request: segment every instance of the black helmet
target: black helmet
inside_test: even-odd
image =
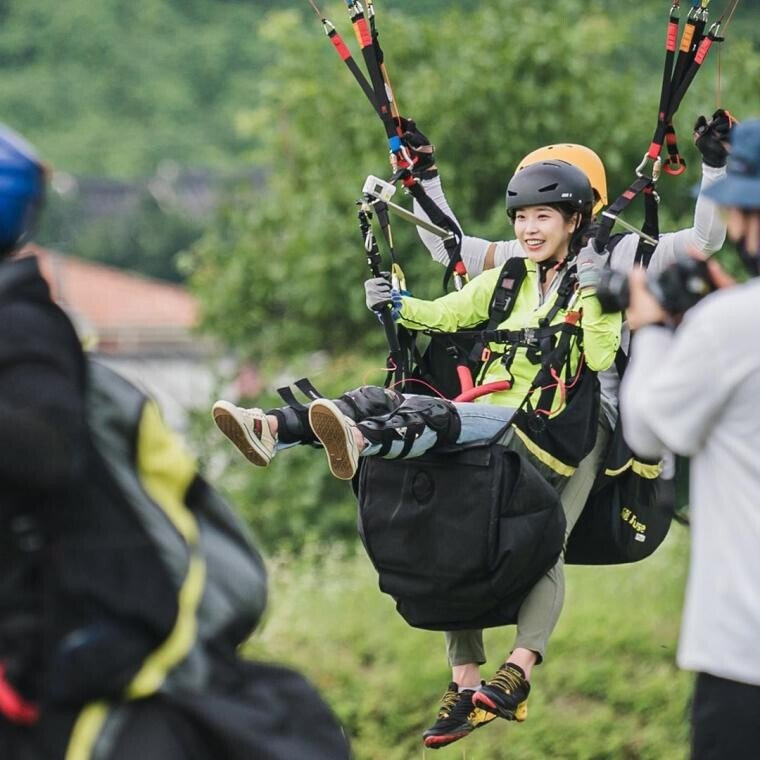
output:
[[[541,161],[524,167],[513,176],[508,185],[506,195],[506,205],[508,214],[512,217],[517,209],[535,205],[563,204],[580,213],[583,218],[589,218],[594,204],[594,194],[588,177],[579,169],[564,160],[555,159],[550,161]]]

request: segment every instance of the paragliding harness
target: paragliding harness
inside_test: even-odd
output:
[[[553,305],[537,327],[514,330],[498,329],[510,316],[527,271],[524,257],[512,257],[503,264],[490,304],[488,321],[475,328],[447,334],[424,329],[430,340],[425,352],[416,354],[417,363],[412,376],[458,401],[468,401],[488,393],[509,389],[511,380],[482,384],[489,367],[498,360],[508,373],[519,348],[524,348],[529,360],[540,367],[513,422],[523,438],[532,441],[528,445],[560,463],[560,469],[574,468],[593,447],[596,433],[596,422],[587,424],[585,431],[578,428],[591,416],[595,420],[598,407],[598,392],[595,374],[582,364],[573,369],[569,361],[571,342],[577,340],[582,351],[582,334],[579,311],[570,309],[561,323],[553,324],[558,313],[569,309],[576,295],[574,273],[570,270],[560,283]],[[565,408],[560,414],[548,419],[557,392],[567,395]],[[542,389],[534,407],[530,401],[537,389]],[[504,351],[492,350],[492,344],[502,344]],[[413,382],[408,384],[413,392],[418,392]]]
[[[565,554],[565,564],[601,565],[622,564],[638,561],[651,555],[660,545],[668,533],[674,512],[664,497],[665,484],[660,478],[663,463],[658,461],[637,457],[624,440],[623,428],[619,414],[604,461],[580,517],[568,538]],[[619,349],[616,358],[616,366],[621,380],[628,360],[623,350]]]
[[[380,589],[393,597],[399,612],[411,626],[435,630],[483,628],[515,623],[522,601],[538,579],[556,563],[564,545],[565,517],[557,491],[527,458],[500,443],[504,430],[493,441],[466,446],[435,448],[419,458],[390,460],[377,457],[364,459],[355,483],[359,504],[359,529],[364,546],[379,575]],[[580,366],[575,377],[560,378],[559,372],[569,372],[569,350],[572,338],[581,339],[577,312],[569,312],[565,322],[550,325],[558,312],[568,307],[573,294],[574,278],[568,274],[563,280],[544,325],[531,330],[501,330],[497,327],[509,317],[526,274],[525,259],[517,257],[505,262],[492,298],[488,322],[482,330],[466,331],[476,344],[469,352],[479,364],[481,377],[493,361],[503,361],[508,370],[518,347],[526,347],[540,368],[523,405],[511,423],[528,448],[542,449],[542,460],[560,455],[574,467],[594,444],[599,400],[595,374]],[[559,385],[573,388],[564,411],[547,423],[545,417]],[[578,444],[578,419],[592,418],[583,443]],[[530,407],[527,400],[537,388],[543,388],[536,408]],[[505,352],[491,351],[488,344],[504,343]],[[562,434],[572,428],[575,448]]]
[[[314,757],[348,757],[339,725],[312,686],[297,672],[241,660],[236,651],[257,624],[267,601],[267,578],[263,560],[238,517],[220,494],[199,475],[194,459],[162,420],[157,405],[133,384],[97,360],[86,359],[86,410],[90,439],[86,480],[76,492],[77,529],[57,538],[49,573],[56,578],[56,591],[48,600],[47,614],[38,624],[57,646],[45,684],[51,702],[41,709],[21,698],[0,666],[0,732],[4,722],[38,726],[48,746],[83,760],[108,759],[116,733],[148,704],[155,705],[156,721],[167,720],[179,733],[198,732],[183,739],[189,743],[202,739],[226,757],[258,757],[271,751],[299,757],[313,747]],[[284,706],[293,700],[303,707],[310,743],[272,726],[286,725]],[[132,738],[151,753],[153,723],[138,723]],[[259,705],[262,683],[274,684],[277,696],[265,710]],[[18,735],[24,746],[33,736]],[[66,721],[57,712],[62,704]]]
[[[564,543],[565,519],[557,491],[527,458],[500,443],[503,431],[491,441],[465,446],[439,445],[420,457],[387,459],[380,456],[364,458],[354,482],[359,504],[359,531],[366,550],[379,575],[380,588],[394,598],[399,612],[411,626],[435,630],[478,628],[514,623],[522,600],[538,579],[556,562]],[[574,294],[574,277],[568,272],[561,283],[545,324],[532,330],[501,330],[497,328],[509,317],[527,272],[524,258],[516,257],[505,263],[494,292],[486,329],[469,331],[477,343],[483,371],[496,359],[511,364],[518,346],[527,347],[540,367],[530,392],[542,388],[537,409],[527,405],[516,414],[515,425],[529,445],[547,448],[557,455],[555,423],[567,420],[562,432],[574,426],[572,451],[569,439],[559,451],[566,467],[575,466],[595,442],[598,395],[595,374],[581,364],[573,377],[566,373],[571,340],[581,338],[577,312],[571,311],[561,324],[550,325],[560,310],[568,308]],[[550,409],[558,386],[569,389],[566,409],[547,423],[543,403]],[[592,419],[585,442],[578,443],[577,419]],[[296,387],[310,399],[320,396],[312,384],[302,379]],[[508,347],[502,354],[486,348],[488,344],[501,343]],[[282,388],[281,395],[292,406],[293,392]],[[390,412],[375,419],[381,423],[394,415]],[[589,402],[594,409],[578,409]]]
[[[669,531],[673,510],[667,503],[669,484],[660,479],[663,464],[659,461],[636,457],[624,439],[622,422],[619,413],[602,467],[598,474],[580,517],[568,538],[565,553],[565,564],[597,565],[602,564],[623,564],[638,561],[652,554],[660,545]],[[621,381],[628,362],[628,356],[620,346],[615,359],[615,365]],[[647,268],[650,262],[651,252],[638,246],[635,263]],[[609,266],[616,246],[625,234],[616,234],[611,237],[607,244]]]

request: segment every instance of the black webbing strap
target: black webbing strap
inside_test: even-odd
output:
[[[303,412],[307,412],[307,406],[297,400],[292,390],[288,385],[277,389],[277,392],[286,405],[297,411]]]
[[[543,387],[538,402],[538,409],[550,410],[557,391],[557,380],[552,374],[552,369],[557,373],[564,368],[566,383],[571,381],[569,356],[572,337],[577,337],[581,342],[582,338],[582,328],[578,325],[565,322],[560,325],[560,337],[554,349],[550,351],[542,353],[541,360],[542,366],[531,385],[531,389],[526,396],[526,403],[529,403],[529,399],[535,389]]]
[[[614,361],[619,379],[622,379],[628,364],[629,358],[628,354],[623,350],[622,346],[619,346]],[[630,352],[630,342],[629,344],[629,354]]]
[[[290,386],[284,386],[277,389],[277,393],[282,399],[286,405],[298,411],[305,412],[308,407],[297,400]],[[292,384],[312,401],[326,397],[306,378],[301,378]]]
[[[572,337],[576,336],[582,342],[582,328],[575,322],[564,321],[560,324],[554,326],[560,334],[555,346],[552,346],[553,337],[546,336],[541,340],[540,349],[541,368],[534,379],[531,389],[526,396],[526,402],[535,388],[539,387],[545,383],[550,384],[552,379],[552,369],[558,370],[566,365],[569,382],[569,351]],[[568,271],[560,284],[555,301],[547,315],[541,321],[541,328],[548,331],[552,326],[551,324],[560,311],[567,309],[575,291],[576,279],[574,269]],[[544,402],[551,404],[557,388],[549,388],[543,391],[539,399],[539,408],[546,408]]]
[[[470,334],[479,336],[484,343],[493,343],[516,344],[522,347],[533,348],[538,348],[544,340],[553,338],[562,329],[562,323],[554,325],[534,328],[524,328],[517,330],[496,329],[492,330],[487,329],[476,331],[463,331],[456,333],[465,336]]]
[[[652,178],[647,176],[639,176],[629,186],[603,213],[594,240],[594,248],[599,254],[604,250],[610,237],[611,231],[618,217],[635,199],[648,186],[654,187],[654,182]]]
[[[645,211],[645,217],[642,232],[649,236],[655,241],[659,241],[659,227],[658,198],[652,183],[644,188],[643,192]],[[649,265],[653,254],[657,244],[651,242],[645,238],[640,236],[638,242],[634,260],[634,265],[641,265],[646,269]]]
[[[576,280],[574,265],[573,263],[566,273],[557,290],[557,294],[554,303],[549,311],[540,321],[540,327],[550,326],[558,312],[567,308],[574,292]]]
[[[461,255],[462,231],[452,218],[443,211],[429,196],[420,182],[414,180],[410,182],[404,182],[404,186],[418,203],[432,223],[450,231],[453,235],[443,240],[444,247],[447,253],[448,261],[443,280],[443,289],[446,293],[452,274],[463,279],[467,274]]]
[[[504,264],[497,280],[497,284],[492,295],[489,311],[488,322],[483,331],[479,331],[482,336],[474,346],[468,359],[473,362],[488,361],[490,352],[485,348],[489,340],[484,336],[496,331],[499,325],[506,321],[511,314],[521,287],[527,275],[527,270],[524,257],[510,257]]]
[[[658,162],[663,144],[667,146],[668,154],[664,163],[664,170],[673,175],[683,173],[686,165],[678,150],[676,136],[672,120],[688,89],[713,44],[723,40],[719,35],[720,22],[712,26],[705,36],[704,31],[707,20],[707,9],[699,6],[692,7],[685,23],[677,58],[675,58],[679,27],[678,2],[670,10],[666,40],[666,51],[657,125],[647,153],[637,173],[641,171],[646,161]],[[601,252],[605,246],[616,219],[638,194],[645,191],[649,198],[645,211],[646,218],[644,231],[657,241],[659,234],[659,224],[656,219],[657,209],[654,187],[657,172],[655,167],[652,178],[641,174],[604,213],[595,242],[596,251]],[[646,265],[654,249],[653,245],[641,238],[637,252],[637,259]],[[658,234],[652,234],[651,230],[656,230]]]
[[[325,398],[325,396],[306,378],[302,378],[294,382],[294,385],[306,396],[311,400],[315,400]]]
[[[389,348],[389,354],[386,366],[386,377],[385,386],[389,387],[392,377],[397,382],[402,382],[408,369],[404,363],[404,359],[392,313],[392,305],[390,304],[376,312],[383,326]],[[368,212],[362,208],[357,215],[368,265],[373,277],[381,277],[381,256],[373,232]]]

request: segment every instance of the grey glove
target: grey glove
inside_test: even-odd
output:
[[[386,277],[381,276],[368,279],[364,284],[367,308],[372,311],[379,312],[387,306],[392,304],[392,291],[391,284]]]
[[[609,256],[608,252],[596,253],[592,245],[586,245],[578,254],[576,258],[576,266],[578,286],[582,289],[591,288],[596,289],[601,279],[601,272]]]

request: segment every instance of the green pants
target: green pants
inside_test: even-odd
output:
[[[565,589],[564,576],[564,553],[552,568],[538,580],[521,605],[518,615],[516,636],[513,648],[525,648],[537,653],[540,661],[544,659],[549,637],[557,622],[563,605]],[[502,442],[507,447],[527,457],[559,492],[567,523],[565,541],[580,516],[603,460],[609,440],[610,432],[606,416],[601,414],[595,446],[569,478],[558,475],[534,459],[510,428]],[[459,630],[445,633],[448,662],[452,666],[474,663],[481,664],[486,662],[482,630]]]

